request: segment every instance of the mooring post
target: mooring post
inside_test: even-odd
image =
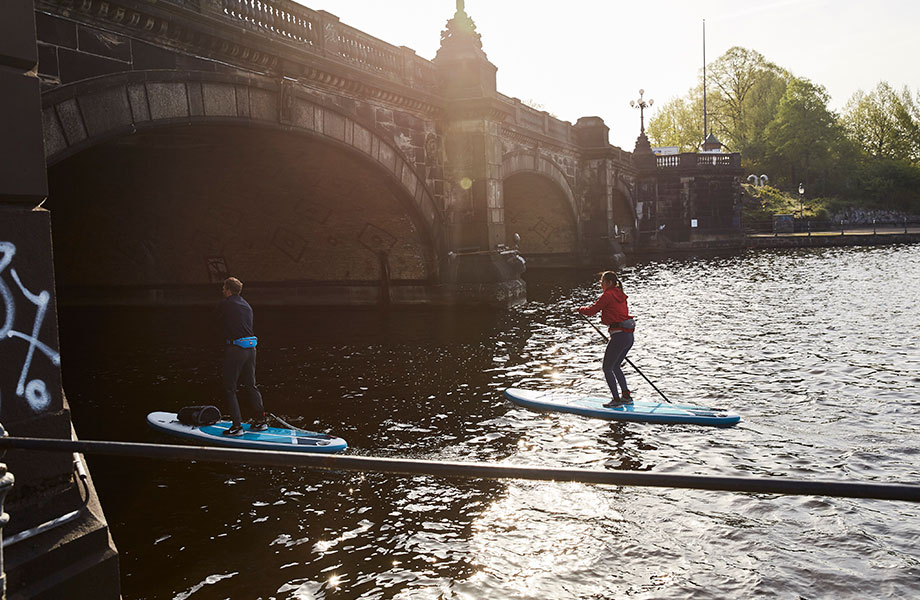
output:
[[[14,476],[7,471],[6,463],[0,462],[0,600],[5,600],[6,583],[5,570],[3,564],[3,554],[2,531],[9,520],[9,516],[3,509],[5,498],[14,483]],[[0,437],[7,437],[7,433],[0,423]],[[0,460],[5,454],[5,449],[0,454]]]

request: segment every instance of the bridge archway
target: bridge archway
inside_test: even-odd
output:
[[[574,194],[564,173],[553,161],[530,152],[519,151],[503,156],[503,194],[505,211],[506,239],[511,241],[516,232],[521,236],[520,251],[527,258],[529,266],[570,266],[578,263],[578,249],[581,232],[577,214]]]
[[[136,72],[91,80],[49,92],[44,99],[45,134],[56,245],[65,244],[69,252],[61,254],[58,278],[64,292],[86,288],[118,288],[122,301],[196,303],[196,285],[213,293],[212,284],[228,273],[239,276],[265,301],[317,303],[371,303],[414,293],[437,282],[439,259],[444,253],[441,215],[423,182],[397,148],[380,133],[350,117],[297,95],[297,91],[263,79],[200,73]]]

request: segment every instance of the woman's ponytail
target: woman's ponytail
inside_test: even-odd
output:
[[[622,283],[617,275],[614,271],[606,271],[601,274],[601,279],[609,284],[619,288],[622,292],[623,288]]]

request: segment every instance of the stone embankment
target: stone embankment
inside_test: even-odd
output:
[[[744,239],[744,246],[754,248],[803,247],[855,246],[874,245],[890,245],[920,242],[920,227],[892,229],[876,229],[863,227],[859,228],[842,229],[836,232],[795,233],[781,234],[756,234],[746,235]]]

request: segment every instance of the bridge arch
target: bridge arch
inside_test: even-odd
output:
[[[280,83],[263,77],[193,72],[139,71],[90,79],[49,91],[43,97],[44,133],[49,174],[58,171],[72,175],[94,155],[94,167],[107,165],[97,157],[117,157],[117,151],[180,138],[183,145],[195,145],[195,135],[204,132],[206,143],[225,155],[231,151],[219,148],[222,140],[252,140],[270,151],[299,153],[276,172],[256,173],[261,179],[276,177],[289,188],[302,185],[298,221],[283,222],[292,204],[279,202],[256,211],[272,211],[279,230],[261,241],[290,266],[285,270],[257,242],[251,245],[245,258],[252,272],[274,272],[269,282],[292,281],[301,276],[306,280],[368,286],[386,287],[385,295],[406,293],[413,280],[416,291],[438,281],[440,259],[445,255],[442,214],[421,177],[385,132],[316,100],[288,82]],[[211,200],[181,224],[164,222],[162,213],[169,209],[144,208],[151,230],[198,226],[202,231],[188,231],[185,240],[194,236],[202,256],[220,255],[233,229],[252,225],[244,212]],[[312,193],[309,178],[338,163],[351,165],[369,181],[355,181],[355,190],[325,196],[332,202],[352,194],[354,202],[340,211],[367,222],[362,230],[356,225],[345,240],[310,237],[328,224],[330,206],[313,207],[323,192]],[[195,277],[175,266],[183,260],[171,249],[131,240],[119,250],[133,261],[125,282],[141,286],[159,277],[164,282],[192,285]],[[333,265],[330,256],[332,246],[361,257],[358,265]],[[394,207],[368,218],[361,210],[360,203],[370,200]],[[347,181],[347,165],[323,181],[323,190]],[[91,219],[119,226],[116,216],[96,212]],[[374,220],[382,214],[393,227],[394,236],[382,225]],[[61,213],[62,203],[56,200],[52,184],[51,209]],[[92,185],[99,189],[98,181],[114,173],[96,173]],[[228,266],[239,274],[243,259],[238,259]],[[335,266],[344,275],[340,278],[330,275]],[[404,287],[390,288],[389,278]],[[257,151],[246,148],[249,161]],[[238,173],[228,179],[240,182]]]
[[[333,109],[300,97],[293,86],[262,77],[200,72],[154,71],[130,72],[98,77],[47,91],[42,98],[46,162],[49,167],[78,152],[111,139],[149,129],[180,124],[213,123],[234,123],[258,127],[274,128],[315,136],[358,153],[387,170],[408,198],[413,200],[434,241],[440,245],[444,217],[429,190],[399,149],[371,126]]]
[[[504,154],[502,164],[506,230],[506,236],[509,241],[515,232],[521,235],[521,251],[533,266],[560,266],[577,262],[578,249],[582,234],[574,192],[566,175],[553,160],[530,151],[515,151]]]

